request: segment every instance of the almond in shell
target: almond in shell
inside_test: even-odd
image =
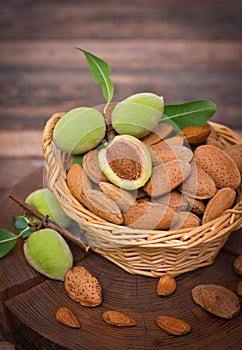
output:
[[[236,164],[239,170],[241,175],[242,175],[242,143],[240,143],[232,146],[225,150],[225,151],[233,160]]]
[[[242,255],[238,255],[240,256],[237,256],[235,260],[233,265],[234,269],[235,272],[240,276],[242,276]]]
[[[73,164],[67,174],[67,184],[70,191],[73,195],[80,203],[86,207],[92,212],[98,216],[106,220],[114,223],[118,225],[123,224],[123,217],[121,212],[118,206],[115,202],[108,198],[101,192],[93,189],[92,185],[86,174],[80,164]]]
[[[136,321],[133,318],[122,313],[114,310],[108,310],[103,313],[103,318],[105,322],[113,326],[122,327],[127,327],[134,326],[136,325]]]
[[[99,282],[95,276],[88,270],[82,266],[74,266],[72,269],[68,270],[65,277],[64,286],[67,293],[72,300],[79,302],[82,306],[86,306],[93,307],[100,305],[102,302],[102,288]]]
[[[149,146],[150,146],[157,143],[166,138],[172,133],[173,129],[172,125],[167,123],[159,123],[152,132],[151,132],[146,136],[141,139],[142,142]]]
[[[174,160],[161,164],[153,168],[152,174],[150,178],[144,186],[143,188],[146,193],[151,197],[159,197],[165,194],[170,192],[182,183],[189,175],[191,171],[191,166],[189,162]]]
[[[58,309],[56,313],[56,320],[60,323],[69,327],[74,328],[80,328],[81,326],[79,321],[72,311],[68,308],[66,307],[62,307]]]
[[[238,296],[242,296],[242,281],[241,281],[237,284],[236,291],[236,292]]]
[[[220,149],[214,146],[210,145],[202,145],[197,148],[194,152],[194,158],[197,165],[201,168],[208,174],[211,176],[215,183],[217,188],[230,187],[233,189],[237,189],[240,183],[241,179],[239,170],[237,166],[233,160],[227,153]]]
[[[221,216],[223,212],[227,209],[231,208],[235,200],[236,196],[236,192],[232,189],[230,187],[226,187],[221,189],[216,193],[214,197],[210,199],[206,206],[205,210],[204,210],[202,222],[204,224]]]
[[[171,223],[176,212],[172,209],[164,205],[159,203],[154,203],[145,201],[132,206],[123,212],[124,220],[124,224],[132,228],[146,229],[150,230],[157,229],[166,229],[170,227]]]
[[[206,173],[203,169],[198,166],[196,166],[195,162],[192,162],[192,169],[190,174],[189,175],[181,185],[179,189],[183,192],[182,193],[190,197],[199,199],[201,200],[210,198],[214,196],[217,190],[217,188],[214,181],[210,175]]]
[[[193,228],[200,226],[201,222],[201,220],[198,216],[193,213],[189,212],[178,212],[174,218],[171,227],[172,230],[176,230],[182,228],[190,228],[195,227]]]
[[[192,212],[199,215],[203,213],[205,209],[206,205],[204,201],[202,200],[201,200],[187,196],[183,194],[183,195],[188,203],[188,205]]]
[[[105,182],[109,182],[109,181],[102,171],[99,165],[98,159],[98,155],[99,151],[97,150],[92,150],[90,151],[84,155],[83,160],[83,168],[88,177],[94,182],[94,183],[99,184],[100,181]]]
[[[183,195],[178,192],[175,190],[173,190],[173,191],[160,197],[155,198],[153,201],[155,203],[160,203],[166,205],[170,207],[176,211],[185,211],[188,206],[188,202]]]
[[[240,305],[239,298],[229,289],[219,285],[211,284],[205,285],[199,285],[192,289],[192,297],[195,303],[197,304],[207,311],[217,316],[222,318],[229,319],[234,317],[238,314],[240,309]]]
[[[163,315],[156,317],[156,324],[163,330],[167,333],[171,335],[178,336],[184,335],[190,332],[191,328],[190,324],[187,322],[181,319]]]
[[[174,160],[181,160],[189,162],[193,159],[193,155],[192,151],[188,148],[184,146],[177,144],[171,144],[167,143],[167,140],[163,141],[151,146],[151,148],[155,155],[155,161],[157,164],[158,160],[162,163]],[[151,152],[151,160],[152,158],[153,152],[152,154]],[[153,162],[154,164],[154,158],[153,160],[152,164]]]
[[[105,195],[116,203],[122,211],[128,208],[133,205],[137,204],[136,200],[133,194],[133,193],[130,192],[120,188],[113,184],[104,182],[100,182],[99,186],[102,191]]]

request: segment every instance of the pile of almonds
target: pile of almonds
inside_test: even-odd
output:
[[[132,228],[147,229],[159,229],[164,230],[193,227],[199,226],[219,217],[225,210],[233,207],[236,201],[236,190],[240,187],[242,168],[242,144],[227,146],[210,123],[200,126],[189,126],[179,132],[175,132],[170,124],[163,123],[158,125],[150,134],[141,139],[149,151],[152,163],[152,172],[148,181],[140,189],[130,191],[122,189],[109,181],[100,168],[98,160],[99,149],[91,150],[84,155],[82,166],[78,164],[71,164],[67,174],[67,184],[74,197],[84,206],[101,218],[118,225],[125,225]]]
[[[193,301],[208,312],[218,317],[225,319],[230,319],[235,317],[240,311],[240,302],[238,296],[229,289],[220,285],[212,284],[198,285],[192,289],[191,293]],[[70,299],[81,304],[83,307],[96,307],[102,304],[103,298],[102,288],[97,278],[88,270],[82,266],[75,266],[67,272],[64,283],[65,290]],[[168,315],[160,315],[153,318],[156,325],[170,335],[177,336],[185,335],[191,331],[191,325],[186,321],[182,319]],[[132,317],[116,310],[105,310],[102,315],[104,321],[111,326],[122,327],[129,327],[134,326],[138,323]],[[165,274],[158,280],[156,292],[157,296],[162,297],[166,297],[174,293],[177,287],[175,278],[169,274]],[[63,325],[73,328],[81,328],[81,324],[77,316],[68,308],[64,306],[58,309],[56,313],[56,320]],[[234,260],[234,270],[238,275],[242,276],[242,254]],[[241,297],[241,281],[239,282],[236,292]]]

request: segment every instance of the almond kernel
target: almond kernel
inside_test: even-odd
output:
[[[174,277],[168,274],[165,275],[160,277],[160,278],[157,285],[157,295],[162,296],[168,296],[172,294],[176,289],[176,282]]]
[[[103,313],[103,318],[105,322],[111,325],[121,327],[133,326],[136,325],[136,321],[132,318],[120,312],[119,312],[112,310],[108,310]]]
[[[81,327],[80,323],[77,318],[73,313],[71,310],[66,307],[62,307],[58,309],[56,313],[56,320],[60,323],[69,327],[74,328],[79,328]]]
[[[156,324],[168,334],[177,336],[184,335],[190,332],[191,328],[190,324],[183,320],[176,318],[168,316],[158,316],[156,319]]]

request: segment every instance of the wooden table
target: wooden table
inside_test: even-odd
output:
[[[105,59],[112,67],[112,80],[115,86],[114,101],[118,101],[136,92],[148,91],[163,95],[166,103],[179,103],[195,99],[211,99],[219,106],[213,120],[229,126],[242,136],[242,123],[241,82],[242,64],[241,25],[242,3],[237,0],[227,2],[204,0],[203,2],[187,0],[164,0],[108,1],[104,3],[97,0],[90,2],[71,0],[67,2],[61,1],[36,1],[27,3],[10,0],[5,4],[0,4],[0,44],[1,48],[0,61],[1,74],[0,113],[1,122],[0,137],[0,195],[3,199],[0,216],[1,224],[10,225],[2,215],[2,210],[19,210],[3,198],[18,182],[24,181],[16,187],[22,196],[27,195],[26,190],[35,185],[41,186],[43,181],[39,178],[43,161],[41,142],[42,129],[51,114],[84,105],[101,105],[104,101],[101,90],[96,84],[90,74],[84,57],[73,48],[81,47]],[[23,291],[40,283],[43,279],[26,267],[25,273],[30,277],[30,282],[22,281],[15,291],[8,290],[7,298],[12,298],[18,292],[20,298]],[[241,242],[236,234],[232,235],[230,254],[223,252],[230,263],[236,254],[241,254]],[[13,347],[7,340],[7,335],[0,332],[1,346],[9,349]],[[219,278],[227,283],[235,283],[234,277],[227,278],[220,270]],[[22,264],[21,246],[18,253]],[[24,178],[29,175],[27,186]],[[156,348],[162,345],[157,343]],[[78,253],[76,259],[80,258]]]

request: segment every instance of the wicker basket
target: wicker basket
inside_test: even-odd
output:
[[[98,217],[80,204],[69,191],[66,182],[66,169],[67,155],[57,149],[52,141],[53,130],[57,121],[65,114],[56,112],[48,121],[44,129],[42,145],[46,163],[46,184],[54,194],[65,211],[80,227],[80,231],[85,232],[85,236],[91,249],[130,273],[154,277],[158,277],[165,273],[170,273],[175,276],[213,263],[218,253],[230,236],[231,232],[242,227],[242,200],[240,199],[235,207],[225,211],[221,217],[199,227],[191,229],[182,229],[166,231],[160,230],[139,230],[113,224]],[[232,145],[242,142],[238,135],[228,128],[219,124],[211,123],[220,136],[222,143]],[[83,247],[80,236],[68,231],[67,236],[78,245]]]

